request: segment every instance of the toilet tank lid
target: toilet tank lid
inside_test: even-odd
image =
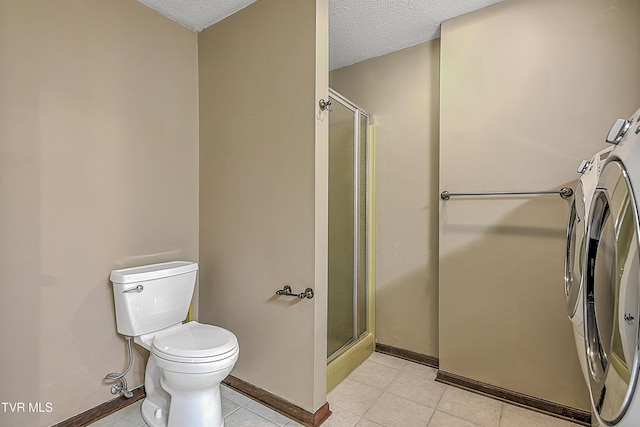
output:
[[[155,279],[183,274],[198,270],[198,264],[193,262],[183,261],[172,261],[163,263],[113,270],[110,275],[110,280],[114,283],[132,283],[151,280]]]

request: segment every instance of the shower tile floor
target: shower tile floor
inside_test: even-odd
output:
[[[551,417],[440,383],[435,382],[436,369],[379,353],[375,353],[327,395],[327,399],[333,413],[322,426],[327,427],[539,427],[579,427],[577,424]],[[226,427],[300,427],[300,424],[222,385],[222,410]],[[90,425],[93,427],[147,427],[140,414],[141,400]]]

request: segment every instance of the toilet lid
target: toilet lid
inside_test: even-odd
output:
[[[237,339],[233,333],[225,329],[211,325],[202,324],[192,321],[177,328],[173,328],[165,333],[157,334],[154,339],[153,346],[153,352],[161,357],[178,358],[210,358],[213,356],[220,356],[225,357],[226,353],[232,352],[237,349],[238,345]]]

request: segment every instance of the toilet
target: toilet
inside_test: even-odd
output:
[[[135,343],[150,351],[145,374],[145,386],[146,396],[141,408],[143,418],[150,427],[220,427],[224,425],[221,409],[220,383],[231,371],[239,357],[239,347],[235,335],[226,329],[193,321],[185,323],[194,289],[198,265],[192,262],[176,261],[111,271],[110,278],[113,284],[117,329],[120,334],[134,338]]]

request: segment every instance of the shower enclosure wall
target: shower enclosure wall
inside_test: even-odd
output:
[[[331,111],[329,117],[329,188],[328,277],[328,322],[327,355],[329,364],[328,383],[329,389],[342,379],[332,374],[336,366],[347,373],[373,351],[373,332],[370,320],[373,314],[370,305],[370,268],[372,264],[369,250],[370,236],[370,154],[370,136],[369,115],[339,94],[330,90]]]

